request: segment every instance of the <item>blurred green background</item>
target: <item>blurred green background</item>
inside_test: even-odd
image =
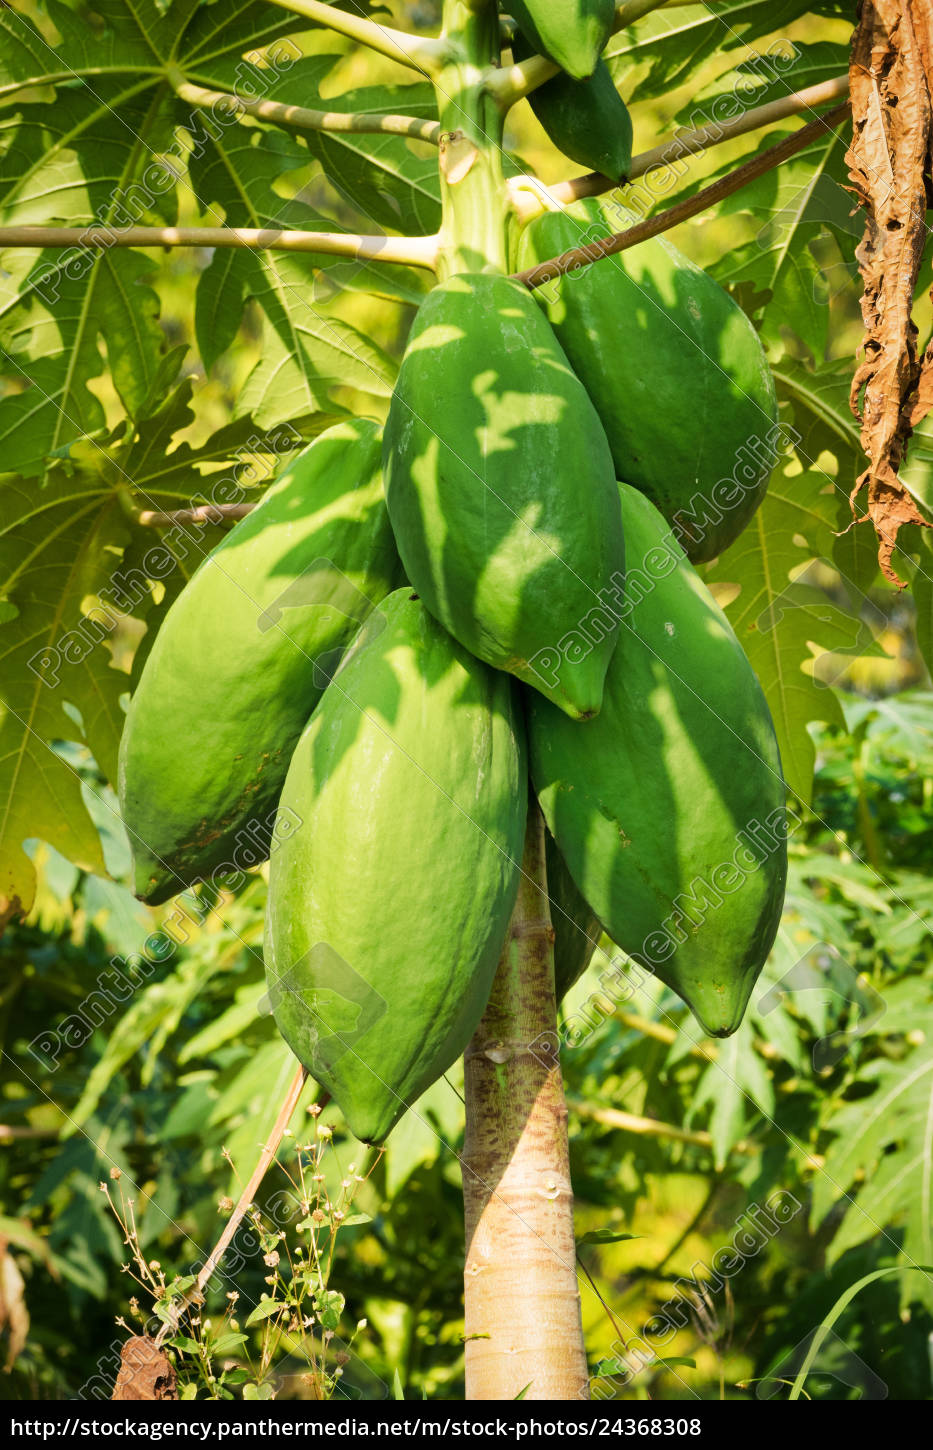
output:
[[[791,842],[792,877],[783,929],[748,1023],[728,1044],[708,1044],[670,993],[653,989],[620,1007],[600,996],[598,960],[564,1008],[595,1023],[584,1044],[564,1053],[588,1356],[606,1397],[672,1400],[781,1393],[795,1354],[845,1288],[875,1268],[933,1262],[929,1200],[933,1001],[929,939],[933,696],[909,598],[872,587],[880,650],[867,659],[820,659],[845,705],[845,725],[811,726],[817,749],[816,794]],[[269,1131],[294,1068],[264,1005],[261,952],[265,867],[236,892],[184,897],[184,917],[142,907],[129,892],[127,845],[113,823],[113,797],[88,754],[62,745],[87,782],[86,801],[104,839],[109,878],[82,873],[40,841],[31,847],[41,882],[34,911],[1,938],[0,1039],[0,1397],[14,1400],[108,1394],[127,1327],[138,1332],[166,1286],[187,1275],[213,1245]],[[333,1108],[315,1116],[307,1090],[297,1122],[199,1319],[178,1344],[179,1372],[186,1394],[459,1398],[463,1393],[462,1218],[457,1152],[462,1140],[462,1095],[452,1073],[399,1126],[380,1155],[348,1139]],[[806,1390],[816,1397],[930,1398],[933,1293],[924,1275],[897,1272],[864,1289],[844,1315]],[[262,347],[259,320],[250,312],[237,345],[205,376],[193,344],[192,285],[209,254],[155,252],[165,338],[189,344],[198,417],[186,436],[195,443],[223,424]],[[399,355],[414,309],[346,289],[321,304]],[[739,211],[679,228],[672,239],[709,268],[756,236],[761,218]],[[637,71],[631,92],[637,152],[657,143],[722,62],[717,58],[663,98],[638,99]],[[511,115],[507,145],[549,182],[571,174],[523,102]],[[793,1207],[727,1277],[716,1274],[714,1255],[748,1229],[748,1212],[772,1201]],[[831,358],[851,358],[862,332],[851,286],[831,298]],[[287,191],[351,224],[316,167],[287,176]],[[393,73],[390,65],[353,52],[327,80],[334,93]],[[130,997],[106,1000],[99,979],[146,951],[154,956]],[[683,1324],[645,1363],[644,1328],[672,1300]],[[747,142],[722,147],[691,166],[690,183],[747,152]],[[130,620],[114,640],[114,663],[126,669],[140,629]],[[880,1096],[891,1103],[855,1155],[844,1156]],[[436,5],[394,5],[401,23],[434,25]],[[265,1293],[287,1306],[275,1320],[246,1323]],[[797,964],[829,958],[833,970],[813,986]],[[823,1067],[819,1045],[836,1031],[842,1054]],[[850,22],[821,20],[820,36],[845,39]],[[115,421],[121,409],[107,379],[97,389]],[[807,17],[787,29],[789,39],[810,37]],[[823,582],[831,600],[840,583],[829,569]],[[917,307],[921,334],[930,326],[926,302]]]

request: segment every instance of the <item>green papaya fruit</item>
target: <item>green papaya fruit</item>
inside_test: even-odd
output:
[[[203,562],[167,613],[132,699],[121,742],[118,791],[133,850],[136,892],[142,899],[158,904],[212,872],[226,875],[267,857],[275,809],[293,748],[343,651],[375,604],[403,578],[385,507],[380,468],[381,429],[369,420],[353,420],[329,429],[298,455],[256,506]]]
[[[618,477],[644,491],[676,529],[683,547],[694,562],[707,561],[722,552],[746,526],[762,499],[775,461],[777,407],[773,380],[757,332],[737,304],[709,276],[659,236],[534,290],[577,374],[586,385],[609,438]],[[597,199],[587,199],[564,210],[545,213],[526,226],[519,247],[519,268],[527,270],[572,248],[624,229],[626,221]]]
[[[522,35],[534,51],[546,56],[572,77],[580,79],[591,75],[612,32],[615,9],[614,0],[510,0],[502,8],[513,16]]]
[[[526,288],[502,275],[455,275],[434,289],[420,308],[401,367],[385,430],[383,457],[388,510],[408,579],[437,619],[476,656],[538,688],[574,717],[585,718],[599,709],[605,672],[615,641],[618,620],[601,606],[599,590],[621,589],[624,554],[618,493],[609,448],[594,408]],[[595,611],[604,621],[599,642],[580,647],[580,624]]]
[[[365,1142],[381,1142],[408,1106],[462,1053],[485,1007],[517,892],[527,803],[527,761],[517,691],[511,679],[476,660],[450,637],[406,588],[389,596],[371,617],[342,663],[295,749],[279,808],[302,823],[275,847],[271,859],[265,949],[271,1002],[279,1031],[308,1070],[336,1099],[353,1134]]]
[[[785,791],[772,721],[755,675],[728,622],[649,500],[635,489],[621,485],[629,560],[622,633],[607,675],[604,706],[596,720],[574,725],[538,695],[528,694],[528,729],[532,778],[549,827],[581,893],[618,946],[679,993],[708,1032],[724,1037],[736,1029],[779,925],[786,875]]]
[[[530,92],[528,98],[532,110],[548,137],[562,153],[590,171],[601,173],[618,183],[627,178],[632,160],[633,127],[629,111],[616,87],[606,63],[600,59],[592,75],[582,80],[575,80],[562,73]],[[515,61],[525,60],[533,52],[519,34],[512,46]]]
[[[554,840],[548,832],[546,839],[546,871],[551,920],[554,933],[554,966],[556,997],[558,1004],[587,968],[602,934],[601,925],[577,887]]]

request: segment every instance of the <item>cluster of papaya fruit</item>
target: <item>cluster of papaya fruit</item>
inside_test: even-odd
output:
[[[166,616],[134,692],[122,742],[119,785],[141,898],[156,904],[194,883],[271,857],[266,942],[269,993],[279,1030],[310,1073],[334,1095],[358,1138],[381,1142],[403,1112],[462,1052],[486,1005],[518,889],[530,781],[549,828],[547,862],[558,1000],[587,966],[601,932],[682,996],[708,1031],[723,1036],[736,1029],[778,926],[785,883],[784,790],[772,721],[746,654],[693,564],[719,554],[748,522],[768,482],[767,453],[746,451],[776,424],[774,388],[756,333],[729,295],[664,241],[653,241],[533,291],[501,273],[451,275],[432,290],[417,313],[384,429],[368,419],[339,423],[308,446],[200,567]],[[562,65],[561,87],[591,84],[614,6],[579,4],[584,33],[577,48],[547,29],[548,5],[510,4],[528,45]],[[515,262],[528,269],[613,226],[599,201],[534,219],[522,231]]]

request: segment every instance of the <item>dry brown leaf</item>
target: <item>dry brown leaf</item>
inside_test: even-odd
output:
[[[879,538],[879,563],[886,578],[903,588],[891,562],[899,529],[908,522],[930,527],[898,476],[913,425],[933,402],[933,357],[917,360],[917,329],[912,319],[912,303],[925,241],[933,122],[930,87],[933,80],[933,0],[863,0],[850,61],[853,138],[846,158],[854,191],[866,214],[865,235],[856,252],[863,281],[864,358],[853,377],[850,404],[861,425],[861,443],[870,462],[852,490],[851,503],[855,520],[870,519]],[[856,502],[864,489],[867,493],[867,514],[859,515]]]
[[[933,0],[912,0],[911,11],[917,43],[931,96],[933,96]],[[933,407],[933,336],[927,344],[921,363],[921,372],[915,401],[910,420],[912,425],[916,425]],[[933,125],[931,125],[931,153],[926,171],[927,207],[933,207]]]
[[[177,1400],[177,1383],[175,1371],[165,1354],[157,1348],[154,1342],[146,1336],[135,1336],[125,1343],[121,1352],[121,1365],[111,1400]]]
[[[7,1335],[7,1346],[5,1370],[10,1371],[26,1343],[30,1324],[30,1320],[25,1300],[25,1284],[15,1260],[10,1252],[7,1239],[0,1239],[0,1332],[5,1331]]]

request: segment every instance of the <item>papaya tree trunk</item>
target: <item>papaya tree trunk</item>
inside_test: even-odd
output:
[[[465,1292],[466,1346],[467,1399],[573,1399],[588,1394],[576,1265],[565,1103],[558,1060],[552,931],[547,894],[543,819],[532,797],[520,889],[489,1003],[465,1056],[466,1136],[463,1167],[466,1237]],[[498,8],[488,0],[443,0],[444,61],[435,82],[441,132],[439,158],[442,217],[438,271],[441,279],[461,272],[507,271],[510,202],[503,169],[503,115],[487,81],[500,53]]]
[[[565,1102],[559,1063],[553,959],[553,937],[546,886],[544,828],[540,810],[531,799],[519,894],[487,1008],[465,1055],[466,1133],[463,1164],[466,1241],[465,1279],[466,1389],[467,1399],[576,1399],[589,1397],[577,1273]]]

